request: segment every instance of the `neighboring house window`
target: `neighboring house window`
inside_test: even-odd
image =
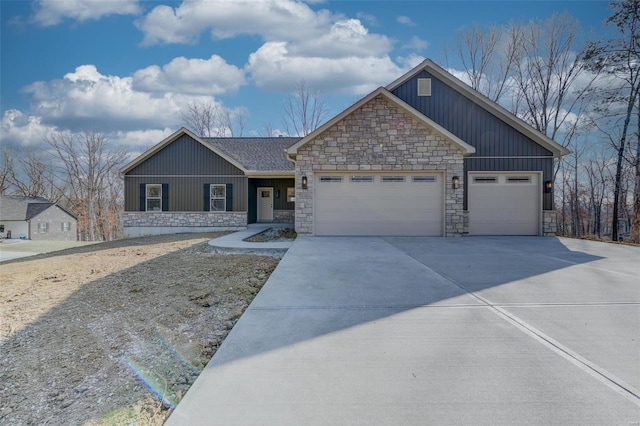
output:
[[[287,202],[295,202],[295,188],[293,187],[288,187],[287,190]]]
[[[47,233],[48,229],[48,223],[46,222],[39,222],[38,225],[38,233]]]
[[[66,232],[66,231],[70,231],[70,222],[62,222],[61,225],[61,231]]]
[[[222,184],[223,185],[210,185],[210,211],[226,211],[226,185]]]
[[[146,211],[162,211],[162,185],[158,184],[146,184]]]
[[[4,233],[5,231],[5,225],[3,224],[1,225],[0,226],[0,233]]]

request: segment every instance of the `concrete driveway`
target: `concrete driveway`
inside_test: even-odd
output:
[[[297,240],[168,421],[166,425],[343,425],[347,424],[370,425],[557,424],[638,425],[640,421],[640,248],[566,239],[530,237],[408,238],[336,238],[304,237]]]

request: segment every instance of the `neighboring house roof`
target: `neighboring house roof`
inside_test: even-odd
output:
[[[293,176],[295,166],[286,158],[285,150],[299,139],[286,137],[255,138],[229,137],[209,138],[199,137],[183,127],[149,149],[133,160],[120,170],[121,174],[126,174],[170,144],[185,134],[224,159],[251,177],[273,177],[281,175]]]
[[[287,154],[294,160],[298,149],[324,132],[332,127],[340,121],[378,96],[383,96],[398,107],[402,109],[443,136],[453,144],[457,146],[467,155],[471,154],[475,152],[475,148],[462,140],[396,96],[385,88],[380,87],[345,110],[293,145],[287,150]]]
[[[560,157],[568,154],[571,152],[550,138],[504,108],[463,82],[429,59],[425,59],[423,62],[393,82],[386,86],[387,90],[392,91],[411,79],[424,70],[438,78],[440,81],[508,124],[523,134],[553,153],[554,157]]]
[[[30,197],[20,196],[0,195],[0,220],[9,221],[21,221],[30,220],[49,208],[56,205],[56,204],[42,197]],[[77,218],[65,209],[60,206],[56,206],[75,219]]]
[[[243,166],[243,168],[248,176],[252,176],[272,174],[282,174],[282,172],[289,172],[294,173],[294,164],[286,157],[286,150],[295,143],[301,139],[297,137],[237,138],[202,138],[205,142],[210,144],[218,151],[233,159]]]

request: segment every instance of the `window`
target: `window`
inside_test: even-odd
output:
[[[293,187],[288,187],[287,190],[287,202],[295,202],[295,188]]]
[[[342,182],[342,177],[340,176],[321,176],[320,179],[321,182]]]
[[[374,179],[373,176],[351,176],[350,178],[351,182],[373,182]]]
[[[530,183],[531,181],[531,177],[529,176],[514,176],[510,177],[507,177],[507,182],[510,183]]]
[[[413,176],[412,178],[413,182],[436,182],[436,176]]]
[[[475,176],[477,177],[473,177],[473,182],[476,183],[497,183],[497,177],[487,177]]]
[[[0,224],[0,233],[4,233],[5,231],[5,226],[4,224]]]
[[[383,176],[381,181],[386,183],[389,182],[403,182],[405,181],[405,177],[403,176]]]
[[[46,222],[39,222],[38,225],[38,233],[47,233],[48,229],[48,223]]]
[[[61,225],[61,231],[66,232],[66,231],[70,231],[70,222],[62,222]]]
[[[226,185],[223,184],[219,185],[212,184],[210,187],[210,211],[226,211]]]
[[[146,211],[162,211],[162,184],[146,184]]]

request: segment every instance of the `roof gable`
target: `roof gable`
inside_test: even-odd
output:
[[[291,158],[295,158],[298,149],[323,133],[364,105],[379,96],[383,96],[398,107],[414,117],[420,122],[431,128],[443,136],[454,145],[458,146],[466,155],[471,154],[475,152],[475,148],[462,140],[399,98],[383,87],[380,87],[361,99],[345,110],[293,145],[286,152]]]
[[[134,159],[120,170],[120,173],[124,175],[132,171],[133,169],[141,164],[181,137],[186,135],[221,157],[243,172],[247,170],[239,163],[225,154],[219,151],[212,145],[207,143],[184,127],[183,127],[178,130]]]
[[[525,136],[552,153],[554,157],[559,157],[569,154],[568,150],[501,106],[475,90],[427,58],[420,64],[393,82],[386,86],[386,90],[394,91],[424,71],[428,73],[439,81],[452,89]]]

